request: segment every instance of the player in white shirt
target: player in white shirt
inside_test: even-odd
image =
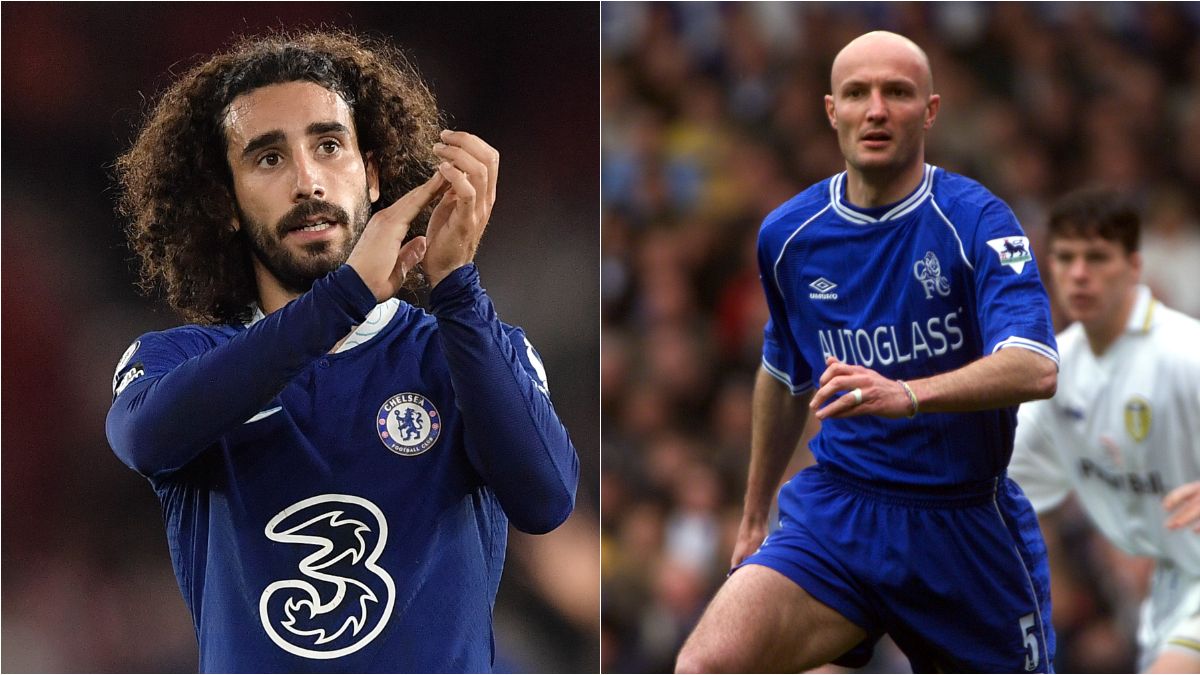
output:
[[[1014,452],[1009,470],[1040,514],[1059,506],[1072,490],[1100,531],[1125,552],[1155,558],[1156,566],[1150,592],[1142,607],[1138,639],[1141,669],[1151,672],[1200,672],[1200,322],[1160,304],[1139,281],[1143,263],[1138,248],[1140,222],[1137,212],[1110,192],[1086,189],[1063,198],[1052,210],[1048,233],[1054,293],[1074,323],[1057,337],[1061,362],[1057,393],[1052,399],[1028,402],[1020,407]]]

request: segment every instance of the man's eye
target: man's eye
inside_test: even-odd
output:
[[[327,140],[322,142],[319,146],[320,151],[326,154],[335,154],[340,147],[340,145],[337,141],[331,140]]]
[[[260,166],[273,167],[278,165],[281,160],[281,156],[277,153],[272,152],[264,155],[258,159],[258,163]]]

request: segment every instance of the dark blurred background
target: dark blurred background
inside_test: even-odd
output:
[[[928,162],[979,180],[1013,207],[1043,261],[1045,209],[1059,194],[1086,184],[1103,183],[1129,193],[1143,209],[1145,279],[1167,305],[1200,316],[1200,7],[1195,3],[602,3],[602,492],[602,670],[606,672],[669,672],[679,646],[724,577],[741,513],[750,434],[750,400],[766,316],[755,260],[755,239],[763,216],[799,191],[845,167],[822,107],[833,57],[852,38],[873,29],[890,29],[912,38],[928,52],[942,106],[928,143]],[[1135,672],[1134,626],[1151,563],[1116,552],[1093,528],[1075,504],[1069,504],[1056,518],[1042,522],[1052,552],[1053,616],[1058,632],[1058,672]],[[882,643],[870,671],[906,672],[909,664],[893,648]],[[812,461],[808,452],[799,452],[788,475]],[[1056,328],[1066,327],[1056,306]]]
[[[147,482],[119,462],[108,447],[103,428],[116,360],[137,335],[180,323],[164,304],[136,293],[134,266],[114,211],[110,164],[129,145],[149,100],[189,67],[240,35],[268,28],[331,25],[387,36],[409,51],[455,128],[470,130],[494,145],[503,155],[499,197],[477,262],[503,319],[524,327],[546,362],[554,401],[580,452],[582,463],[577,509],[562,529],[541,538],[514,533],[495,612],[499,670],[595,672],[598,662],[599,583],[598,510],[598,244],[599,10],[597,5],[362,3],[4,3],[2,9],[3,498],[2,573],[3,671],[65,672],[196,671],[195,635],[171,570],[158,503]]]

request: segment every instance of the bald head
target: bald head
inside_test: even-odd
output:
[[[928,57],[920,47],[906,37],[887,31],[873,31],[860,36],[849,43],[835,57],[831,71],[831,91],[836,92],[846,78],[865,68],[888,67],[903,73],[912,79],[921,95],[928,97],[933,91],[932,73]]]
[[[898,200],[914,189],[924,176],[924,137],[933,124],[940,107],[940,97],[932,92],[932,75],[927,55],[910,40],[894,33],[878,31],[859,36],[838,53],[831,69],[831,93],[823,98],[829,123],[837,131],[839,144],[850,174],[848,194],[853,203],[863,206],[878,206]]]

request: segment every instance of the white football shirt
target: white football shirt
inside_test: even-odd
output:
[[[1145,286],[1141,286],[1125,332],[1100,357],[1092,353],[1081,324],[1072,325],[1057,337],[1061,365],[1055,397],[1021,405],[1009,475],[1020,485],[1039,513],[1056,507],[1073,491],[1099,530],[1115,544],[1129,553],[1158,558],[1158,569],[1145,607],[1139,641],[1145,653],[1153,654],[1177,624],[1200,611],[1200,535],[1189,528],[1172,531],[1165,527],[1168,514],[1162,505],[1163,496],[1179,485],[1200,479],[1200,322],[1157,302]]]
[[[1057,336],[1061,363],[1057,393],[1052,399],[1027,403],[1020,406],[1014,452],[1008,474],[1019,483],[1038,512],[1055,507],[1073,490],[1099,529],[1117,545],[1131,554],[1170,559],[1190,574],[1200,574],[1200,536],[1189,530],[1169,531],[1165,526],[1167,514],[1161,502],[1166,493],[1184,483],[1200,479],[1200,322],[1158,303],[1144,285],[1139,291],[1126,331],[1099,358],[1092,353],[1081,325],[1075,323]]]

